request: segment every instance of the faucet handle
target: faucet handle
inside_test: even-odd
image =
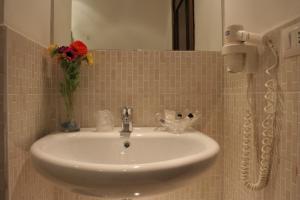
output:
[[[131,115],[132,113],[132,108],[131,107],[127,107],[127,111],[128,115]]]
[[[123,107],[121,111],[122,116],[125,116],[127,113],[127,107]]]
[[[122,116],[130,116],[132,113],[132,108],[130,107],[124,106],[126,107],[123,107],[121,112],[122,114]]]
[[[132,108],[126,106],[122,108],[122,127],[121,134],[124,133],[131,133],[132,131]]]

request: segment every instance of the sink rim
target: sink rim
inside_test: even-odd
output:
[[[84,129],[80,132],[70,133],[54,133],[46,136],[40,139],[34,143],[31,147],[31,155],[38,159],[51,164],[68,168],[75,168],[79,170],[83,170],[87,171],[96,172],[117,173],[122,172],[130,173],[147,172],[159,171],[186,166],[206,160],[215,157],[218,153],[220,149],[218,143],[208,136],[198,131],[190,131],[186,133],[181,134],[177,134],[161,131],[154,131],[154,127],[138,127],[140,128],[135,128],[133,132],[130,137],[195,137],[200,137],[201,141],[206,141],[202,143],[204,143],[212,148],[206,148],[198,153],[180,157],[173,159],[161,161],[138,164],[113,164],[84,162],[84,161],[67,160],[60,157],[44,151],[39,148],[50,138],[53,137],[57,138],[88,137],[97,137],[101,139],[101,137],[118,138],[121,140],[126,140],[125,138],[120,138],[118,133],[119,128],[115,128],[113,132],[93,132],[94,129]],[[155,134],[151,134],[150,131],[155,132]],[[139,131],[141,129],[143,133]],[[130,140],[128,137],[127,140]]]

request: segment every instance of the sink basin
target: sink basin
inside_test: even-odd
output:
[[[212,164],[219,150],[219,145],[211,138],[197,131],[192,131],[181,134],[176,134],[160,131],[155,131],[154,128],[135,128],[130,138],[121,138],[119,132],[120,128],[116,128],[110,132],[96,132],[92,129],[82,129],[81,132],[73,133],[59,133],[51,134],[36,141],[31,148],[32,161],[37,171],[46,178],[61,186],[78,193],[101,197],[118,198],[128,198],[151,195],[167,191],[179,187],[192,179],[202,172]]]

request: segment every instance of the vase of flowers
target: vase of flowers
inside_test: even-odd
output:
[[[73,101],[74,93],[79,85],[80,79],[80,67],[83,61],[90,65],[93,64],[93,59],[91,53],[89,53],[86,45],[81,41],[78,40],[73,42],[68,46],[51,45],[48,49],[52,57],[57,57],[59,63],[61,67],[63,74],[63,78],[60,83],[60,92],[64,100],[65,109],[66,113],[66,122],[62,123],[62,127],[63,131],[68,132],[72,132],[81,130],[78,124],[74,118],[74,106]]]

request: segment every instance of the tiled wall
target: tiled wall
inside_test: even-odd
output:
[[[209,134],[219,136],[220,123],[217,119],[222,112],[222,62],[220,54],[215,52],[186,52],[156,51],[125,51],[112,50],[108,51],[98,51],[94,52],[95,62],[95,66],[82,66],[80,87],[76,96],[76,106],[77,118],[83,127],[95,127],[95,122],[94,115],[96,110],[107,109],[111,110],[115,118],[116,126],[120,126],[120,116],[121,108],[126,105],[133,107],[133,121],[135,126],[152,126],[157,125],[154,118],[155,113],[162,112],[165,108],[180,111],[187,109],[192,111],[199,110],[203,116],[197,126],[197,127]],[[60,109],[63,114],[63,107]]]
[[[111,110],[115,118],[115,126],[121,126],[120,115],[121,107],[126,105],[133,107],[133,118],[134,126],[157,126],[155,119],[155,113],[162,112],[164,108],[180,111],[188,108],[192,111],[199,110],[203,117],[196,126],[196,128],[216,139],[222,147],[222,108],[223,104],[222,93],[223,74],[222,59],[221,55],[216,52],[187,52],[155,51],[107,50],[107,51],[94,51],[95,62],[94,66],[83,66],[81,73],[81,80],[80,87],[76,94],[76,116],[82,127],[95,127],[95,111],[105,109]],[[188,200],[222,200],[222,152],[215,166],[206,173],[196,182],[183,189],[161,196],[156,197],[163,200],[187,199]],[[62,121],[64,112],[61,101],[60,104],[60,121]],[[68,200],[75,198],[73,195],[64,193],[64,199]]]
[[[57,77],[55,68],[47,64],[45,48],[29,40],[7,28],[6,38],[7,46],[7,90],[8,132],[7,136],[8,176],[8,194],[10,200],[54,200],[56,197],[56,190],[45,181],[38,176],[31,164],[29,150],[32,143],[39,138],[55,129],[56,121],[56,99]]]
[[[198,109],[203,115],[196,128],[211,136],[218,141],[222,148],[219,158],[214,166],[205,173],[195,182],[174,192],[151,198],[146,200],[238,200],[242,199],[249,200],[300,200],[300,138],[299,131],[300,119],[299,115],[300,111],[300,56],[281,60],[278,73],[281,90],[280,95],[281,108],[278,123],[280,129],[277,133],[276,148],[273,169],[269,186],[265,190],[258,192],[251,192],[245,189],[239,180],[239,168],[241,152],[241,129],[243,116],[247,107],[245,95],[246,87],[245,74],[228,74],[223,72],[222,59],[219,53],[213,52],[121,51],[94,51],[95,61],[94,66],[82,66],[81,85],[76,94],[76,116],[82,127],[91,127],[95,126],[94,112],[101,109],[110,109],[114,113],[116,126],[120,124],[120,107],[125,105],[132,106],[134,110],[134,126],[156,126],[153,115],[157,112],[161,112],[165,108],[179,110],[187,108],[193,110]],[[29,147],[35,140],[53,130],[63,121],[64,116],[57,88],[58,80],[58,68],[51,65],[44,48],[9,29],[0,29],[0,42],[5,41],[8,50],[0,53],[0,62],[0,76],[6,75],[0,79],[0,117],[7,117],[8,133],[4,134],[5,120],[0,120],[4,125],[0,130],[0,137],[7,137],[6,140],[2,139],[1,148],[7,143],[8,192],[10,200],[93,200],[98,199],[74,194],[54,187],[38,175],[31,165],[29,154]],[[261,68],[255,79],[256,85],[257,120],[261,121],[263,115],[262,111],[264,90],[262,85],[266,79]],[[269,34],[279,49],[279,28]],[[266,53],[261,62],[263,67],[272,62],[271,53]],[[0,178],[3,176],[4,158],[1,157]],[[256,155],[253,155],[252,164],[256,163]],[[3,108],[7,108],[7,115],[5,115]],[[6,60],[8,66],[2,64]],[[254,166],[252,174],[256,171]],[[0,189],[4,187],[1,182]],[[7,88],[6,93],[3,89]]]
[[[4,22],[4,0],[0,0],[0,24],[3,24]]]
[[[5,93],[6,93],[5,85],[6,79],[6,70],[5,66],[6,58],[6,42],[5,38],[6,34],[6,30],[4,26],[0,26],[0,43],[2,47],[1,49],[0,47],[0,199],[4,199],[5,197],[6,191],[5,193],[6,187],[6,177],[5,173],[6,167],[5,168],[6,162],[6,148],[5,144],[6,126],[5,127],[6,121],[6,100],[5,102],[6,97]]]
[[[246,96],[246,90],[247,84],[246,79],[246,75],[242,73],[236,74],[224,73],[224,200],[299,200],[300,198],[300,56],[288,58],[284,58],[281,54],[280,59],[280,64],[278,68],[279,90],[278,98],[279,98],[277,127],[275,148],[271,178],[266,189],[258,192],[252,192],[246,189],[241,183],[239,179],[239,167],[241,158],[242,128],[243,118],[247,109]],[[263,97],[265,90],[263,84],[268,78],[264,73],[265,68],[275,61],[268,50],[262,57],[260,64],[260,70],[255,76],[255,85],[256,107],[258,132],[261,133],[260,123],[265,116],[263,112],[263,107],[265,104]],[[274,42],[277,49],[281,51],[280,36],[280,31],[284,26],[271,31],[268,35]],[[253,154],[251,161],[251,175],[254,180],[257,176],[257,155]],[[289,25],[294,23],[300,19],[290,22]]]
[[[155,126],[154,114],[161,111],[165,108],[179,110],[187,108],[191,110],[199,110],[203,117],[195,127],[215,138],[222,147],[222,109],[223,103],[222,90],[223,74],[222,59],[219,53],[213,52],[175,52],[143,51],[94,51],[95,61],[94,66],[83,66],[81,76],[81,84],[75,96],[76,108],[76,116],[82,127],[95,127],[94,115],[97,110],[104,109],[111,109],[116,119],[116,125],[120,125],[119,114],[121,107],[125,105],[132,106],[134,110],[134,126]],[[8,190],[9,200],[85,200],[98,199],[75,194],[56,188],[38,175],[33,168],[30,161],[29,150],[31,144],[37,139],[55,129],[64,118],[64,113],[58,89],[58,66],[52,66],[47,58],[45,48],[8,29],[6,38],[7,46],[7,66],[8,132],[6,141],[8,146]],[[222,200],[222,174],[223,162],[221,153],[215,165],[205,173],[198,180],[182,189],[173,192],[148,199],[154,199],[173,200],[177,199],[196,200]]]

